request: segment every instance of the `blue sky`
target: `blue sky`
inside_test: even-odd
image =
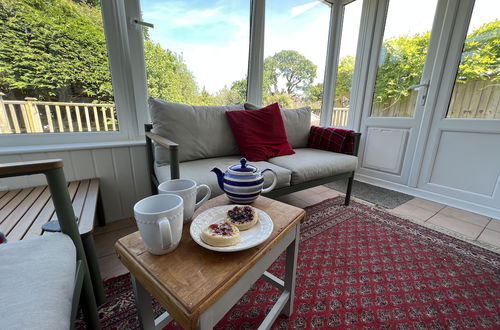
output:
[[[205,87],[213,93],[236,80],[243,78],[247,74],[249,36],[250,0],[140,0],[144,20],[154,24],[155,28],[149,30],[151,39],[166,48],[182,55],[185,62],[194,75],[199,87]],[[281,50],[288,49],[296,50],[318,66],[316,82],[321,82],[323,78],[329,25],[330,7],[317,0],[266,0],[266,28],[264,50],[264,56],[270,56]],[[389,8],[389,14],[383,39],[429,31],[432,26],[437,0],[422,0],[418,1],[400,0],[391,0]],[[346,6],[340,56],[355,55],[362,0],[358,0]],[[470,29],[475,29],[484,22],[488,22],[499,18],[500,8],[500,0],[482,0],[477,2],[471,22]]]
[[[189,69],[193,72],[200,87],[205,86],[210,92],[214,92],[245,76],[247,71],[249,34],[250,0],[213,0],[199,1],[140,0],[144,20],[154,24],[155,28],[149,30],[151,39],[164,47],[182,55]],[[317,81],[321,81],[323,76],[330,10],[328,6],[315,0],[294,0],[285,2],[281,0],[267,0],[266,7],[265,57],[284,49],[295,49],[318,65]]]

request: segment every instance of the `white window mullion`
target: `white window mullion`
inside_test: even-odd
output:
[[[247,102],[260,106],[262,104],[263,92],[264,51],[265,18],[265,0],[251,0],[251,7],[250,30],[249,55],[247,85]]]
[[[135,99],[130,59],[130,47],[128,41],[127,24],[125,6],[123,1],[115,0],[101,1],[104,29],[108,50],[108,54],[111,72],[113,91],[117,113],[119,120],[120,130],[127,132],[128,137],[136,137],[135,112]]]
[[[336,79],[339,60],[339,56],[341,39],[343,22],[344,8],[341,0],[335,0],[331,8],[331,12],[329,32],[325,70],[323,89],[322,106],[321,110],[320,123],[321,126],[329,126],[331,122],[332,118],[335,94]]]

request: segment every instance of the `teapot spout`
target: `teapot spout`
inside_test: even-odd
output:
[[[217,181],[220,188],[224,191],[223,179],[224,175],[222,171],[218,168],[213,168],[211,171],[215,173],[217,176]]]

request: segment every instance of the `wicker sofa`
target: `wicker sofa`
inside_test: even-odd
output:
[[[230,110],[252,109],[253,105],[213,106],[190,106],[149,98],[149,108],[153,124],[145,124],[148,160],[153,193],[157,193],[156,188],[163,181],[178,178],[188,178],[209,185],[212,190],[212,198],[224,192],[218,187],[216,175],[209,171],[216,166],[224,171],[228,166],[238,163],[241,157],[224,112]],[[276,172],[278,178],[276,188],[265,196],[272,198],[342,179],[348,179],[345,204],[349,204],[351,188],[355,170],[357,166],[357,155],[360,133],[352,133],[354,148],[352,154],[347,154],[307,148],[310,126],[310,108],[281,110],[289,142],[296,154],[271,158],[267,161],[250,162],[260,169],[270,168]],[[265,173],[265,185],[271,178],[271,174]]]

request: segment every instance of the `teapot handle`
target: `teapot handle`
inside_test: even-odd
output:
[[[262,193],[267,193],[273,190],[275,187],[277,183],[277,176],[275,172],[272,169],[268,168],[264,170],[260,173],[264,174],[264,172],[269,171],[271,172],[273,176],[273,180],[272,184],[268,187],[262,190]]]

